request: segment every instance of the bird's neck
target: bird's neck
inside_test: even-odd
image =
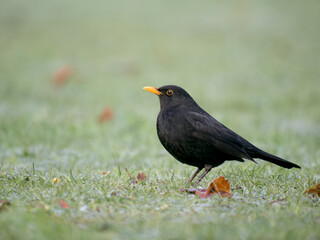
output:
[[[192,99],[188,99],[188,100],[183,101],[175,103],[176,104],[161,103],[160,101],[160,111],[168,111],[168,112],[172,111],[176,111],[180,109],[184,109],[184,111],[193,111],[191,110],[200,108],[198,104]]]

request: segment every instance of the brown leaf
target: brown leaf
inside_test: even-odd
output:
[[[215,179],[211,182],[209,184],[206,192],[206,196],[213,194],[220,193],[222,197],[222,192],[223,193],[224,196],[228,195],[226,193],[230,193],[230,185],[228,181],[224,177],[220,176],[219,177]]]
[[[107,176],[110,174],[110,171],[105,171],[101,172],[102,175]]]
[[[309,194],[313,196],[314,196],[318,195],[320,198],[320,183],[318,184],[317,185],[312,187],[308,190],[303,193],[305,194]]]
[[[67,82],[70,78],[72,76],[73,72],[72,68],[68,65],[66,65],[56,70],[53,75],[53,83],[57,86],[61,86]]]
[[[209,197],[209,196],[206,195],[206,189],[197,189],[195,193],[195,195],[199,196],[201,199]]]
[[[70,207],[65,200],[60,200],[59,204],[62,208],[69,209],[70,209]]]
[[[147,177],[145,173],[141,172],[139,172],[137,178],[138,181],[145,181]]]
[[[286,199],[285,198],[282,198],[275,200],[269,203],[272,205],[275,204],[279,204],[280,205],[285,203]]]
[[[108,107],[105,107],[102,111],[100,115],[98,121],[99,119],[99,123],[101,123],[112,120],[113,118],[113,114],[114,116],[112,108]]]
[[[230,185],[228,181],[224,177],[220,176],[209,183],[207,189],[193,189],[195,188],[189,189],[185,189],[181,188],[180,191],[181,193],[185,191],[190,194],[194,194],[198,196],[202,199],[205,198],[210,197],[216,194],[220,195],[222,197],[232,197],[232,195],[230,192]]]
[[[132,183],[135,184],[138,182],[135,178],[134,179],[126,168],[125,169],[125,170],[131,179]]]
[[[11,205],[11,203],[5,200],[0,200],[0,211],[7,209],[7,207]]]

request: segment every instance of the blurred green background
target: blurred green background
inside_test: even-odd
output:
[[[301,1],[296,0],[290,1],[167,1],[78,1],[0,0],[0,172],[22,175],[33,166],[44,174],[55,169],[62,174],[71,170],[76,174],[87,174],[91,171],[124,168],[135,170],[143,169],[164,178],[164,172],[176,171],[176,178],[183,182],[194,169],[174,161],[163,149],[156,136],[155,123],[159,105],[157,97],[142,90],[143,86],[179,85],[186,89],[202,107],[220,121],[261,148],[301,165],[306,170],[299,175],[315,182],[319,180],[319,172],[308,172],[320,168],[320,27],[320,4],[319,0]],[[69,66],[73,73],[65,83],[58,87],[53,76],[64,66]],[[14,194],[3,186],[0,197],[24,206],[30,200]],[[98,120],[100,113],[106,107],[112,108],[114,115],[112,119],[101,124]],[[228,173],[231,164],[235,168],[245,168],[250,164],[228,163],[220,167]],[[260,162],[270,173],[280,168]]]
[[[140,90],[144,85],[158,86],[173,84],[182,86],[211,114],[239,133],[263,146],[270,147],[275,137],[281,138],[281,144],[284,148],[282,155],[293,160],[290,152],[308,148],[313,144],[319,144],[320,52],[319,4],[317,0],[304,3],[298,1],[151,1],[1,1],[0,28],[0,68],[1,86],[0,90],[1,140],[2,158],[16,151],[38,148],[67,148],[101,154],[107,158],[115,147],[115,160],[96,158],[84,161],[88,166],[114,163],[119,156],[119,149],[125,148],[130,151],[145,151],[157,144],[156,152],[162,148],[155,140],[155,119],[160,106],[156,97]],[[71,78],[63,87],[57,88],[52,81],[54,73],[67,64],[73,71]],[[97,123],[97,119],[104,106],[114,108],[115,117],[113,121],[102,126]],[[313,166],[320,153],[315,149],[306,156],[303,152],[295,161],[304,166]],[[63,161],[51,161],[52,166],[69,164]],[[127,159],[127,164],[140,164]],[[39,164],[44,163],[41,157]]]

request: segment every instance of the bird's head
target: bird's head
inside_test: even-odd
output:
[[[154,87],[144,87],[143,89],[148,91],[154,93],[159,96],[160,103],[161,109],[169,108],[173,107],[177,107],[182,104],[187,107],[188,106],[193,106],[197,105],[190,95],[182,88],[178,86],[172,85],[167,85],[158,88]]]

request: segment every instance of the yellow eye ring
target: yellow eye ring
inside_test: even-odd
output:
[[[171,90],[167,90],[166,93],[166,95],[171,96],[173,93],[173,91]]]

